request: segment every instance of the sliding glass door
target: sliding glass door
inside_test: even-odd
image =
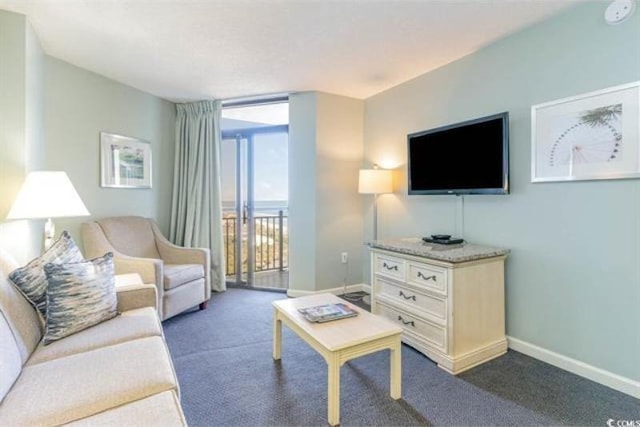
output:
[[[259,107],[252,105],[251,110],[237,111],[244,107],[237,107],[231,112],[223,110],[222,151],[223,228],[225,235],[225,252],[228,281],[238,286],[244,286],[287,289],[288,247],[288,124],[273,124],[248,120],[250,114],[256,120],[256,112],[266,114]],[[238,120],[238,116],[245,114],[244,120]]]

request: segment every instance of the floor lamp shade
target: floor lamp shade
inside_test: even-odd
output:
[[[359,171],[358,192],[361,194],[374,194],[373,215],[373,240],[377,240],[377,202],[378,194],[386,193],[390,193],[393,191],[392,170],[377,169],[374,165],[374,169],[362,169]]]
[[[89,212],[65,172],[53,171],[37,171],[29,173],[18,194],[6,219],[48,219],[45,229],[45,249],[52,243],[55,232],[51,218],[67,217],[88,216]]]
[[[377,169],[362,169],[359,171],[358,192],[361,194],[378,194],[389,193],[393,191],[392,184],[392,177],[391,170]]]

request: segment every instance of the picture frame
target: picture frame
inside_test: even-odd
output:
[[[640,81],[531,106],[531,182],[571,181],[634,178],[640,178]]]
[[[150,142],[139,139],[100,131],[100,141],[101,187],[110,188],[129,188],[133,189],[152,188],[152,155]]]

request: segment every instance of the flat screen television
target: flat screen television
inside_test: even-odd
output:
[[[462,194],[509,194],[509,127],[508,112],[489,116],[415,133],[408,134],[408,191],[409,195]]]

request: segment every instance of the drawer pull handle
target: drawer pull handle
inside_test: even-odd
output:
[[[411,320],[412,321],[405,321],[402,316],[398,315],[398,320],[402,322],[405,325],[411,325],[409,326],[415,327],[415,322]]]
[[[417,274],[417,277],[422,279],[426,281],[431,280],[432,280],[435,282],[437,279],[436,275],[426,276],[422,274],[423,273],[419,271]]]
[[[403,297],[407,300],[411,300],[416,301],[416,296],[414,295],[408,295],[404,294],[402,290],[399,291],[399,296]]]
[[[396,265],[389,265],[385,262],[383,262],[383,267],[387,269],[388,270],[393,270],[398,271],[398,266]]]

